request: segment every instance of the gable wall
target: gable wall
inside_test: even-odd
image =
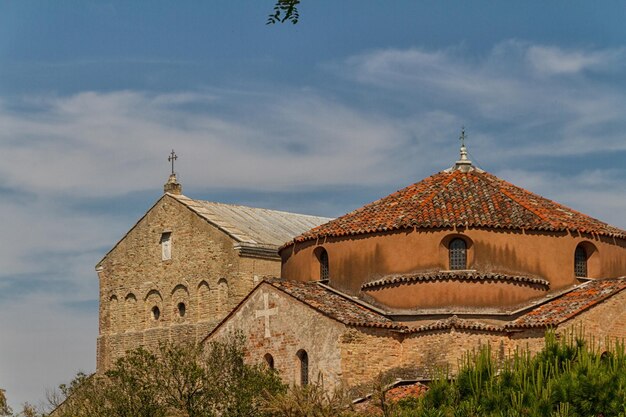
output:
[[[278,261],[240,257],[233,248],[233,239],[199,217],[173,198],[164,196],[106,257],[99,266],[100,294],[100,335],[98,341],[97,370],[104,370],[113,363],[114,359],[127,350],[140,346],[153,347],[160,341],[182,341],[187,342],[200,340],[255,286],[255,277],[280,274],[280,265]],[[167,261],[162,260],[160,238],[164,231],[171,231],[172,259]],[[160,309],[160,318],[153,321],[151,311],[155,305]],[[177,305],[184,302],[186,309],[184,318],[179,316]]]
[[[342,375],[341,359],[338,346],[340,339],[347,327],[321,314],[268,284],[262,284],[216,331],[206,342],[225,337],[236,329],[242,331],[246,338],[246,351],[247,361],[254,363],[263,363],[267,352],[272,355],[276,369],[287,384],[299,383],[299,361],[296,354],[302,348],[307,352],[309,360],[309,380],[314,383],[319,376],[323,377],[325,386],[331,389],[339,383]],[[264,293],[268,296],[269,309],[276,309],[269,322],[270,337],[265,337],[265,319],[257,316],[257,312],[265,309]]]

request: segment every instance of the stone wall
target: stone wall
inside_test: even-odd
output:
[[[494,355],[499,358],[503,358],[514,353],[516,349],[528,349],[535,353],[543,347],[543,330],[526,331],[522,334],[509,334],[497,332],[465,331],[453,329],[423,332],[406,335],[382,329],[363,329],[351,328],[344,333],[341,340],[341,357],[343,380],[349,387],[370,382],[380,374],[395,369],[404,374],[409,373],[410,377],[431,377],[439,371],[446,370],[454,374],[468,353],[475,351],[481,347],[489,345]]]
[[[267,354],[272,356],[274,366],[286,383],[296,384],[300,383],[300,359],[297,352],[306,351],[308,358],[309,380],[314,383],[318,378],[323,378],[325,386],[331,389],[339,383],[343,376],[339,345],[342,335],[346,329],[344,325],[321,314],[297,300],[266,283],[260,285],[240,307],[232,313],[227,322],[208,338],[207,342],[225,337],[236,329],[241,331],[246,338],[246,356],[249,363],[263,363]],[[267,329],[264,311],[269,315]]]
[[[165,194],[107,255],[97,266],[100,283],[100,311],[97,362],[97,371],[103,371],[127,350],[140,346],[155,347],[159,341],[192,342],[202,340],[215,326],[254,286],[262,276],[278,276],[280,272],[280,260],[242,257],[233,249],[233,240],[173,198]],[[161,240],[164,233],[170,233],[171,259],[163,261]]]

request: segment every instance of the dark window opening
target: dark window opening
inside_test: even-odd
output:
[[[264,356],[264,359],[267,365],[270,369],[274,369],[274,359],[272,355],[268,353]]]
[[[182,303],[179,303],[177,307],[178,311],[180,317],[184,317],[186,313],[186,308],[185,304],[181,302]]]
[[[151,309],[152,319],[155,320],[159,320],[160,316],[160,309],[157,307],[159,306],[155,306]]]
[[[588,273],[587,268],[587,255],[586,251],[583,246],[579,245],[575,251],[574,263],[575,275],[577,277],[587,277]]]
[[[301,350],[297,353],[300,363],[300,385],[304,386],[309,384],[309,363],[307,351]]]
[[[459,238],[455,238],[450,242],[449,247],[449,270],[463,270],[467,269],[467,246],[464,240]]]
[[[327,281],[330,279],[329,268],[329,260],[327,251],[323,248],[319,256],[320,268],[320,280],[323,281]]]

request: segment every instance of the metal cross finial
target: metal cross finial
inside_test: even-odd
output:
[[[465,142],[466,136],[465,132],[465,128],[463,125],[462,129],[461,134],[459,138],[461,141],[461,146],[464,147],[465,147]]]
[[[168,157],[168,161],[171,162],[171,174],[174,175],[174,161],[178,158],[173,149],[172,150],[170,156]]]

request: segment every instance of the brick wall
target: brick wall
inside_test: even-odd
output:
[[[359,385],[371,381],[379,375],[395,368],[410,371],[412,377],[432,377],[437,371],[447,369],[454,374],[467,354],[483,346],[489,345],[494,355],[501,358],[512,353],[518,348],[528,348],[534,353],[543,347],[543,330],[528,331],[521,334],[508,335],[503,333],[458,330],[454,329],[416,333],[408,335],[403,335],[380,329],[363,329],[351,328],[343,334],[340,346],[343,378],[348,386]]]
[[[322,315],[299,301],[267,284],[261,284],[237,311],[233,312],[225,325],[217,329],[216,333],[209,338],[208,342],[225,337],[235,329],[242,331],[246,338],[247,361],[254,363],[263,363],[265,354],[270,354],[273,358],[275,367],[286,383],[300,383],[300,360],[296,354],[302,350],[308,352],[309,380],[313,382],[319,377],[323,378],[325,386],[332,389],[342,379],[342,371],[339,342],[346,328],[344,325]],[[266,337],[265,318],[256,313],[266,310],[265,299],[266,295],[271,314],[269,318],[269,337]]]
[[[583,332],[585,336],[593,340],[601,348],[615,339],[622,340],[626,339],[626,290],[600,303],[588,310],[559,326],[559,333],[570,331]]]

